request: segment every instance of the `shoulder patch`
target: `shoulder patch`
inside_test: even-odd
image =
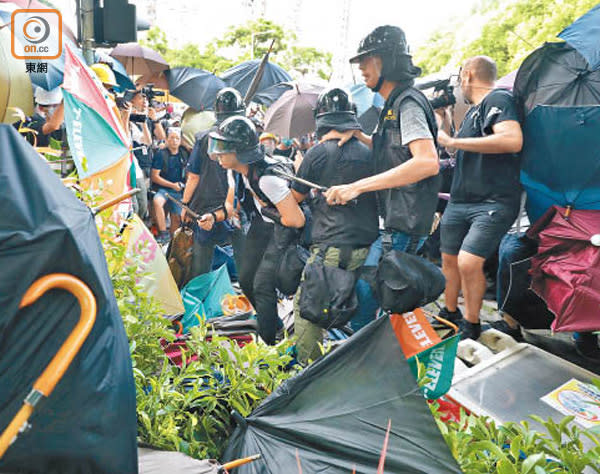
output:
[[[394,121],[397,120],[397,116],[394,113],[392,109],[388,109],[388,111],[385,117],[384,116],[384,120],[390,120]]]

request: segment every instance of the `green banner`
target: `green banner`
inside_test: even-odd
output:
[[[439,398],[447,393],[451,387],[458,343],[460,339],[459,334],[448,339],[444,340],[437,344],[408,359],[409,365],[415,377],[418,378],[418,369],[417,360],[424,365],[426,373],[425,377],[430,380],[421,388],[426,399],[435,399]]]

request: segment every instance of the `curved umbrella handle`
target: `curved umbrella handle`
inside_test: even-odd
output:
[[[23,297],[18,309],[31,305],[50,289],[59,288],[71,292],[78,300],[80,307],[80,318],[68,337],[40,376],[35,382],[31,391],[25,399],[22,407],[0,437],[0,459],[9,446],[16,438],[19,432],[25,430],[28,425],[27,421],[39,401],[44,397],[48,397],[69,366],[93,327],[95,321],[97,308],[95,298],[89,287],[76,277],[67,274],[55,273],[40,278],[32,284]]]

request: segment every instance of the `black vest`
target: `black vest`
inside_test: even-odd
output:
[[[380,211],[383,215],[386,229],[398,231],[413,235],[427,236],[430,232],[437,203],[441,180],[440,176],[436,175],[409,185],[380,191],[378,195]],[[422,93],[413,87],[403,88],[398,87],[392,91],[385,104],[380,116],[379,123],[373,138],[373,148],[377,174],[400,165],[412,158],[409,146],[402,146],[402,134],[399,113],[401,103],[408,98],[415,100],[424,110],[429,127],[435,143],[437,136],[437,126],[434,113],[428,100]]]

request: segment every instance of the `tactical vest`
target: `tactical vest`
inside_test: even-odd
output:
[[[429,234],[437,204],[441,180],[440,176],[436,175],[409,185],[385,190],[378,192],[378,199],[381,212],[383,216],[386,229],[403,232],[408,234],[424,236]],[[402,134],[399,113],[401,103],[408,98],[415,100],[425,112],[427,122],[435,143],[437,136],[437,126],[434,113],[428,100],[421,92],[411,86],[404,89],[396,88],[388,98],[381,113],[378,126],[373,137],[373,148],[377,174],[401,165],[413,157],[408,146],[402,146]]]

